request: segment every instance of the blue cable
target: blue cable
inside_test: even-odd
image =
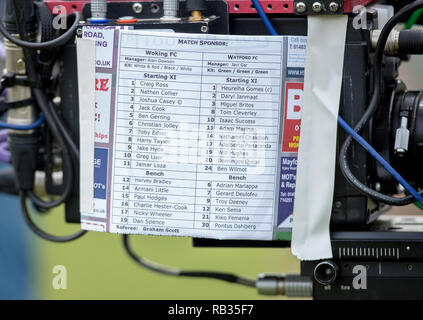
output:
[[[342,128],[358,142],[375,160],[379,162],[382,167],[391,174],[394,179],[396,180],[412,195],[423,205],[423,196],[418,193],[387,161],[369,144],[356,132],[338,115],[338,122]]]
[[[26,125],[21,125],[11,124],[6,122],[0,121],[0,128],[6,129],[21,130],[29,130],[34,129],[41,125],[45,119],[44,115],[41,115],[36,121],[30,124]]]
[[[252,2],[257,11],[257,12],[268,30],[271,35],[278,35],[278,34],[274,28],[266,14],[260,4],[258,0],[252,0]]]
[[[423,205],[423,196],[418,193],[387,161],[364,139],[356,132],[338,115],[338,122],[340,126],[370,154],[394,179],[404,187],[406,191],[407,191],[418,200],[419,203]],[[251,0],[258,13],[263,22],[271,35],[278,35],[260,4],[258,0]]]
[[[104,24],[109,22],[109,19],[106,18],[102,19],[93,19],[92,18],[88,19],[89,21],[89,23],[94,24]]]

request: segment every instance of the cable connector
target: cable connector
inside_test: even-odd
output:
[[[386,55],[393,56],[418,55],[423,54],[423,30],[418,29],[408,30],[401,30],[393,29],[390,33],[385,45],[384,52]],[[372,45],[374,49],[375,49],[381,33],[381,30],[372,30]]]
[[[260,274],[257,279],[256,286],[259,294],[266,295],[284,295],[288,297],[312,297],[312,291],[313,287],[312,278],[293,274],[290,274],[283,276],[279,274]]]
[[[396,29],[393,29],[390,33],[387,40],[386,39],[386,44],[384,49],[384,53],[387,55],[391,56],[395,56],[398,54],[399,48],[399,41],[400,31]],[[377,44],[379,40],[380,35],[382,31],[377,29],[378,30],[373,30],[371,33],[371,37],[372,45],[373,49],[376,49]]]
[[[394,151],[397,155],[402,156],[408,151],[408,147],[409,143],[410,133],[408,129],[408,118],[406,117],[401,117],[401,122],[400,127],[396,131],[395,143],[394,147]]]

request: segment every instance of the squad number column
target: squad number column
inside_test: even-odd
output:
[[[197,139],[200,100],[201,54],[193,52],[177,52],[169,50],[163,50],[123,47],[121,51],[117,119],[115,176],[113,206],[113,221],[117,228],[133,228],[151,233],[183,234],[185,230],[193,228],[195,206]],[[126,225],[122,225],[122,203],[127,204]],[[122,202],[122,196],[129,193],[129,200]],[[126,188],[129,192],[121,192]]]

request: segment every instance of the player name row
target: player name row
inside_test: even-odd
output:
[[[189,114],[196,110],[198,115],[198,108],[208,111],[211,109],[221,110],[220,109],[233,112],[238,111],[236,112],[259,111],[272,110],[276,111],[279,110],[280,102],[262,104],[262,102],[223,101],[217,100],[218,101],[200,103],[194,106],[187,106],[181,107],[179,104],[175,105],[161,105],[153,103],[152,104],[136,103],[120,103],[118,110],[121,111],[130,111],[134,112],[138,111],[159,113],[182,114]],[[234,110],[236,109],[242,109],[240,110]]]
[[[255,214],[258,215],[273,215],[273,207],[274,201],[269,200],[263,201],[262,206],[244,205],[231,205],[227,204],[217,205],[208,205],[197,202],[197,204],[191,203],[185,203],[147,202],[142,200],[138,201],[124,201],[115,199],[113,202],[114,214],[122,214],[122,210],[127,209],[151,210],[166,211],[174,214],[174,217],[179,215],[184,212],[188,214],[209,214],[213,213],[249,215]],[[196,200],[201,202],[201,197]]]
[[[137,224],[154,225],[171,225],[175,226],[179,223],[176,221],[186,222],[185,226],[191,224],[195,221],[199,222],[203,221],[212,222],[220,222],[224,221],[230,223],[238,223],[242,222],[251,223],[260,223],[273,224],[274,219],[272,215],[247,215],[225,214],[209,214],[207,219],[202,219],[204,214],[185,214],[181,215],[169,213],[159,212],[154,211],[150,212],[142,210],[131,210],[131,214],[125,215],[113,214],[113,223],[121,223],[122,221],[133,222]]]
[[[254,110],[236,109],[204,108],[200,108],[200,112],[197,107],[183,110],[183,113],[175,107],[169,107],[167,112],[150,110],[123,110],[120,107],[117,113],[117,118],[128,120],[149,120],[170,121],[191,122],[198,121],[198,115],[202,116],[201,120],[210,122],[212,118],[233,119],[239,119],[240,117],[251,118],[256,118],[273,119],[278,118],[279,111],[275,109],[258,111]]]
[[[174,82],[155,80],[143,80],[124,78],[119,78],[119,88],[126,87],[138,89],[144,89],[159,90],[162,95],[166,92],[161,90],[174,90],[177,92],[191,91],[198,92],[202,91],[225,92],[250,93],[272,93],[279,92],[279,85],[259,86],[249,81],[245,81],[239,84],[230,82],[224,84],[208,83],[197,82],[190,83],[188,87],[186,82],[180,82],[174,81]],[[108,89],[105,86],[103,90]],[[98,90],[102,89],[101,85]],[[233,80],[234,78],[227,78]]]
[[[274,198],[225,198],[208,196],[206,191],[201,195],[197,195],[194,197],[173,195],[148,194],[132,192],[122,192],[118,191],[113,193],[113,206],[126,206],[130,208],[152,208],[155,203],[165,204],[169,206],[169,210],[173,210],[173,207],[182,208],[179,206],[185,207],[184,211],[194,211],[194,204],[197,206],[195,211],[210,211],[222,212],[226,210],[221,208],[231,207],[233,209],[240,208],[238,209],[247,208],[253,210],[260,208],[265,209],[272,206]]]
[[[158,169],[164,172],[171,171],[189,172],[196,171],[211,171],[219,173],[224,172],[244,173],[253,174],[269,174],[274,172],[275,164],[275,157],[270,153],[256,155],[249,158],[246,157],[246,152],[242,151],[238,152],[234,151],[229,153],[225,153],[213,154],[212,152],[203,155],[193,154],[189,155],[171,154],[158,155],[154,154],[143,154],[122,152],[115,157],[115,166],[119,168],[146,169]],[[235,157],[243,157],[239,159],[232,159]],[[204,166],[211,166],[209,169]]]
[[[243,143],[261,143],[274,142],[277,138],[277,134],[269,135],[270,134],[265,134],[259,130],[251,133],[247,132],[236,132],[234,133],[220,132],[216,126],[212,133],[208,130],[198,130],[194,136],[192,132],[178,131],[174,136],[162,130],[148,129],[142,129],[130,130],[127,128],[121,128],[121,127],[117,129],[117,134],[114,140],[118,143],[126,143],[131,142],[137,144],[169,145],[184,146],[193,146],[198,141],[214,139],[216,143],[220,142]]]
[[[165,152],[156,151],[150,152],[146,151],[143,153],[131,151],[133,147],[128,151],[115,151],[115,160],[131,160],[137,163],[132,163],[132,167],[141,168],[149,168],[175,170],[181,170],[181,166],[203,164],[210,164],[219,165],[217,164],[234,165],[228,160],[241,160],[244,162],[237,162],[250,166],[256,167],[269,165],[270,166],[274,164],[275,152],[268,152],[263,149],[249,150],[232,150],[204,149],[200,152],[194,148],[189,149],[185,151]],[[187,167],[181,171],[190,171],[192,167]]]
[[[120,186],[123,185],[128,186],[129,182],[131,186],[136,185],[150,185],[156,187],[193,188],[200,190],[203,189],[228,190],[232,191],[236,190],[241,192],[246,191],[274,191],[274,181],[267,183],[262,182],[258,183],[241,182],[211,181],[188,181],[185,179],[179,180],[145,177],[141,177],[116,174],[114,180],[115,184]]]
[[[207,188],[206,183],[204,184],[204,188],[193,188],[179,186],[181,187],[169,187],[149,185],[141,185],[132,183],[128,184],[120,183],[114,183],[113,191],[117,192],[126,193],[148,194],[153,198],[146,198],[146,200],[157,200],[156,196],[162,195],[167,196],[167,195],[174,196],[174,195],[181,196],[185,196],[191,198],[197,196],[205,196],[215,198],[233,198],[231,199],[246,198],[271,199],[274,195],[274,190],[268,190],[254,189],[254,191],[250,190],[230,190]],[[130,199],[136,199],[137,196],[130,195]],[[194,194],[193,190],[197,190]]]
[[[226,166],[240,166],[253,167],[248,172],[263,172],[266,167],[271,167],[274,161],[273,158],[255,159],[257,158],[247,158],[235,159],[226,157],[209,155],[202,157],[196,155],[190,156],[166,155],[165,157],[153,156],[148,157],[149,160],[132,160],[132,158],[118,158],[115,162],[118,168],[144,169],[148,168],[153,169],[158,169],[169,168],[174,162],[175,166],[171,167],[176,171],[181,171],[190,172],[195,169],[205,171],[212,171],[215,165]],[[206,165],[213,166],[209,168],[201,167]],[[159,161],[166,161],[166,166]]]
[[[195,196],[166,195],[156,194],[147,194],[140,192],[133,192],[117,191],[113,193],[114,206],[118,206],[122,205],[122,202],[128,203],[128,207],[137,208],[143,203],[155,204],[154,203],[168,204],[172,207],[172,204],[197,205],[223,207],[225,206],[250,207],[267,207],[272,204],[274,200],[273,196],[270,198],[251,198],[247,197],[241,198],[236,198],[214,197],[208,195],[206,191]],[[192,211],[194,207],[192,207],[192,210],[187,209],[185,210]]]
[[[242,143],[221,142],[217,141],[213,144],[207,140],[203,140],[193,144],[185,146],[181,145],[171,146],[161,146],[138,144],[133,144],[117,143],[115,146],[115,158],[125,158],[130,157],[134,159],[147,160],[159,160],[163,158],[156,157],[161,154],[164,155],[172,155],[191,156],[196,155],[200,157],[202,156],[217,155],[224,157],[229,157],[258,158],[258,159],[271,156],[267,151],[273,150],[277,149],[278,145],[277,142],[271,143]],[[145,155],[152,154],[155,158],[151,158]],[[266,152],[266,156],[258,152]],[[131,154],[127,155],[129,151]]]
[[[166,133],[169,129],[176,130],[188,130],[193,133],[198,132],[198,128],[210,131],[215,129],[219,131],[243,131],[252,133],[260,129],[262,134],[274,134],[278,132],[278,128],[277,127],[279,123],[276,118],[272,119],[233,118],[228,118],[216,117],[212,120],[205,116],[200,118],[197,117],[197,122],[177,121],[161,121],[157,120],[151,121],[136,120],[130,119],[117,119],[116,123],[117,127],[130,128],[133,130],[145,128],[167,129],[163,132]],[[118,135],[121,132],[117,132]]]
[[[160,95],[155,96],[151,95],[138,94],[132,93],[130,88],[125,88],[128,92],[123,92],[119,89],[118,102],[121,103],[146,103],[155,104],[172,105],[176,106],[182,104],[186,106],[197,106],[200,101],[205,104],[211,101],[226,101],[257,102],[257,105],[261,105],[273,102],[280,103],[280,94],[252,94],[230,93],[206,92],[200,92],[187,91],[173,97]]]

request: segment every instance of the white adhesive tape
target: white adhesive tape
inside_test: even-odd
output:
[[[77,38],[77,56],[78,78],[79,111],[80,131],[81,142],[80,145],[80,164],[84,164],[80,166],[80,209],[81,213],[92,213],[93,209],[94,153],[94,140],[95,88],[95,58],[96,56],[95,41]]]
[[[294,213],[291,248],[294,255],[303,260],[318,260],[332,257],[329,228],[333,197],[335,174],[337,121],[340,99],[347,25],[348,21],[347,14],[339,16],[309,16],[308,21],[308,33],[301,131],[298,156],[298,163],[294,207]]]

